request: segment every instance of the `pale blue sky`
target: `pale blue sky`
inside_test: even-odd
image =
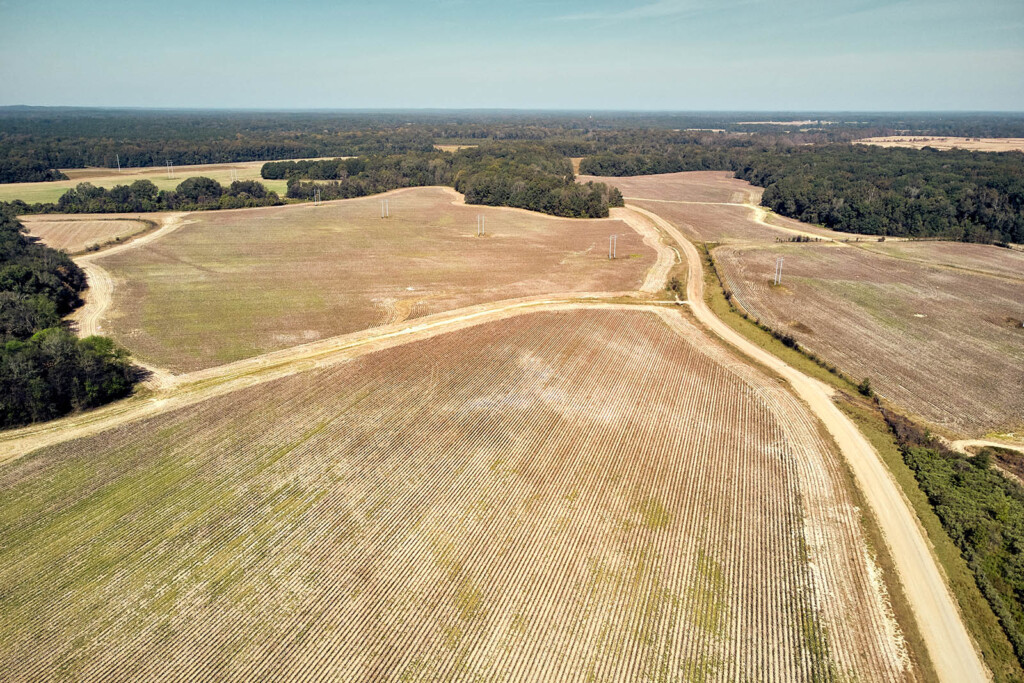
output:
[[[375,2],[166,0],[159,2],[116,0],[0,0],[0,104],[168,107],[321,108],[523,108],[709,110],[1024,110],[1024,0],[847,0],[841,3],[804,0],[623,0],[491,2],[476,0],[399,0]]]

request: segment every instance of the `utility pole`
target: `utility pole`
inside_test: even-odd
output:
[[[167,165],[168,179],[173,179],[173,165],[171,161],[167,159]]]
[[[782,273],[784,257],[779,257],[776,261],[775,275],[773,284],[777,286],[781,284],[782,280]]]
[[[609,240],[609,260],[614,260],[617,256],[617,235],[610,235]]]
[[[119,155],[116,155],[117,165],[119,175],[121,173],[121,169],[119,161]]]
[[[485,218],[482,214],[477,216],[477,236],[480,237],[485,235]]]

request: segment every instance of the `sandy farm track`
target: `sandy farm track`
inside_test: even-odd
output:
[[[842,672],[868,680],[903,680],[908,663],[842,481],[840,461],[800,404],[772,378],[739,361],[672,310],[600,309],[531,313],[383,351],[340,366],[297,375],[36,454],[2,470],[0,577],[17,606],[0,625],[0,663],[15,678],[59,669],[80,680],[249,677],[423,680],[480,676],[517,679],[747,678],[808,680]],[[74,592],[43,618],[39,606],[59,586]]]
[[[985,673],[913,514],[873,449],[831,401],[829,390],[748,342],[716,318],[703,302],[701,258],[675,225],[639,208],[632,222],[657,253],[633,284],[650,288],[678,251],[687,258],[689,308],[668,308],[634,292],[540,294],[424,315],[171,378],[151,393],[52,422],[0,434],[0,584],[16,609],[0,625],[0,663],[18,678],[56,670],[81,680],[307,677],[428,680],[443,677],[716,680],[904,679],[915,675],[842,479],[845,458],[880,526],[940,677],[949,681],[984,681]],[[758,370],[688,320],[688,309],[705,328],[769,370]],[[38,606],[59,591],[67,596],[54,611]],[[167,226],[140,239],[174,236],[179,228]],[[648,231],[653,227],[676,243],[675,251]]]
[[[832,391],[824,384],[801,373],[749,341],[718,318],[706,304],[703,295],[703,276],[700,254],[673,224],[640,208],[682,247],[690,267],[687,288],[690,307],[699,321],[734,348],[785,378],[821,421],[838,445],[854,473],[858,484],[884,533],[909,601],[916,615],[931,658],[941,679],[945,681],[984,681],[990,677],[960,617],[955,601],[933,556],[914,513],[878,454],[856,427],[831,400]]]
[[[302,343],[483,302],[517,298],[550,292],[660,290],[661,269],[650,280],[647,274],[656,261],[655,235],[636,231],[622,221],[560,219],[529,212],[452,204],[453,191],[441,188],[418,188],[388,193],[390,218],[381,220],[380,197],[249,210],[203,212],[190,215],[182,229],[124,250],[102,252],[91,261],[117,282],[112,307],[103,313],[102,328],[143,360],[179,372],[210,367]],[[618,234],[618,260],[607,259],[610,234]],[[477,215],[484,215],[486,235],[476,237]]]

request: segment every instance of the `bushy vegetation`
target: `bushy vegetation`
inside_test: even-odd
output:
[[[288,178],[288,197],[310,199],[318,189],[322,199],[360,197],[402,187],[433,185],[448,185],[465,194],[467,203],[522,208],[565,217],[608,217],[609,206],[620,206],[624,203],[618,190],[599,183],[576,184],[570,161],[547,146],[522,144],[493,144],[461,150],[456,153],[437,152],[365,157],[324,161],[291,161],[264,164],[262,176],[268,179]]]
[[[268,190],[259,181],[236,181],[226,188],[213,179],[202,177],[192,177],[183,181],[173,191],[159,190],[155,184],[148,180],[138,180],[129,185],[119,185],[109,189],[95,186],[86,182],[81,183],[61,196],[56,204],[29,204],[19,201],[9,203],[12,210],[19,214],[34,213],[131,213],[173,210],[188,211],[214,209],[227,209],[277,205],[283,203],[276,193]]]
[[[0,211],[0,344],[0,428],[53,418],[71,411],[96,406],[129,393],[135,379],[127,354],[106,337],[91,337],[81,340],[61,326],[61,317],[81,304],[80,293],[87,287],[84,273],[67,255],[34,242],[24,234],[22,226],[9,211]]]
[[[898,440],[905,460],[912,470],[947,532],[963,554],[982,593],[990,603],[1014,648],[1019,661],[1024,662],[1024,488],[991,467],[991,457],[984,453],[971,457],[947,449],[927,432],[900,416],[886,412],[885,416]]]

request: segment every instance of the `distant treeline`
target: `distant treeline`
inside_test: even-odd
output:
[[[5,428],[54,418],[72,411],[99,405],[130,393],[136,377],[126,353],[109,339],[102,337],[79,339],[62,325],[62,317],[81,304],[80,293],[87,287],[84,273],[67,255],[35,242],[24,234],[22,226],[9,210],[0,210],[0,365],[0,427]]]
[[[912,470],[947,533],[960,549],[982,593],[991,605],[1015,651],[1018,660],[1024,665],[1024,488],[991,467],[991,456],[984,452],[972,457],[951,451],[927,432],[902,417],[886,412],[885,416],[900,444],[904,459]]]
[[[761,203],[783,215],[841,231],[890,236],[935,237],[968,241],[1024,242],[1024,154],[1018,152],[994,153],[883,148],[837,144],[806,146],[731,143],[720,145],[684,145],[643,154],[627,150],[584,158],[579,167],[582,173],[617,176],[699,170],[730,170],[738,177],[765,188]]]
[[[274,192],[267,190],[263,184],[257,181],[236,181],[226,188],[213,179],[202,177],[192,177],[183,181],[173,191],[159,190],[155,184],[148,180],[138,180],[129,185],[119,185],[109,189],[94,186],[89,183],[81,183],[61,196],[57,203],[27,204],[21,201],[8,202],[7,206],[16,214],[45,213],[131,213],[173,210],[184,211],[243,208],[282,204],[281,198]]]
[[[747,138],[785,139],[794,144],[846,141],[867,136],[899,134],[981,137],[1024,137],[1024,118],[1013,114],[907,114],[800,112],[602,112],[452,111],[330,112],[234,112],[25,107],[0,107],[0,169],[0,182],[47,180],[61,168],[102,167],[145,167],[162,166],[169,161],[177,165],[340,156],[375,155],[430,151],[434,141],[544,141],[567,157],[622,151],[611,149],[629,137],[642,141],[690,135],[711,129],[750,134]],[[796,124],[752,125],[751,121],[812,121]],[[637,153],[651,153],[651,149],[633,149]]]
[[[545,145],[522,144],[487,144],[453,153],[438,152],[375,156],[324,161],[273,162],[263,165],[262,176],[269,179],[288,178],[288,197],[308,199],[319,189],[322,200],[364,196],[402,187],[433,185],[448,185],[465,194],[467,203],[524,208],[558,216],[575,217],[607,217],[610,206],[622,206],[622,198],[618,190],[599,183],[576,184],[569,160]]]

